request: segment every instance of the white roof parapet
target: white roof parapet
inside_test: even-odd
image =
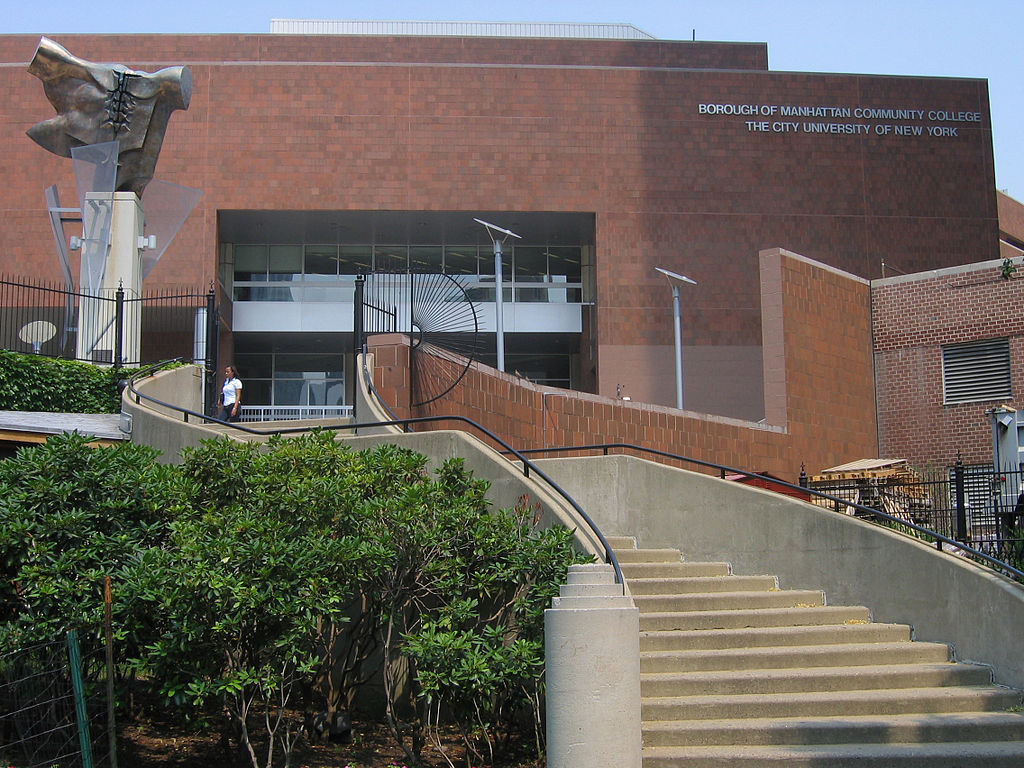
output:
[[[630,24],[594,23],[475,22],[431,21],[374,21],[295,19],[271,19],[271,34],[317,35],[444,36],[530,38],[655,40],[655,37]]]

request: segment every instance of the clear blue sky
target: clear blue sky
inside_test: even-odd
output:
[[[58,34],[72,32],[256,33],[269,31],[272,18],[404,20],[576,22],[630,23],[661,39],[767,42],[771,70],[907,75],[980,77],[989,81],[997,187],[1024,202],[1024,0],[646,0],[622,1],[534,0],[500,3],[435,0],[431,3],[402,0],[174,0],[100,3],[92,0],[21,0],[7,4],[0,22],[0,33]]]

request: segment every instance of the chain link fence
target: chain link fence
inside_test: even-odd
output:
[[[0,655],[0,766],[15,768],[116,768],[116,740],[113,736],[111,702],[108,695],[106,653],[102,645],[89,644],[95,649],[81,652],[77,632],[70,632],[64,638],[4,650]]]

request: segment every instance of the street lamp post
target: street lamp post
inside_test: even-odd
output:
[[[505,372],[503,326],[502,244],[509,236],[521,239],[520,235],[475,217],[473,220],[485,227],[492,241],[495,264],[495,277],[496,291],[495,295],[496,317],[496,335],[497,369]]]
[[[666,276],[672,289],[675,352],[676,402],[676,408],[683,409],[682,352],[681,341],[680,297],[679,288],[683,283],[696,285],[696,281],[687,277],[656,266],[656,271]]]

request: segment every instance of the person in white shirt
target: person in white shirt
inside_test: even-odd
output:
[[[242,384],[238,376],[237,369],[231,365],[225,367],[225,380],[222,388],[221,407],[218,417],[221,421],[239,422]]]

